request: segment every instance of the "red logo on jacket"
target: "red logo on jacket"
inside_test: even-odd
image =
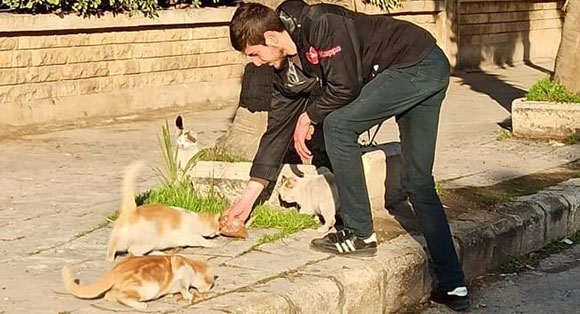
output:
[[[328,50],[325,50],[317,51],[312,45],[306,53],[306,57],[309,62],[315,65],[319,63],[321,57],[322,58],[328,58],[336,55],[342,51],[342,50],[341,46],[336,46]]]

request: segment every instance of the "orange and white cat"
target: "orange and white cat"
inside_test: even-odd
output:
[[[205,237],[213,237],[219,235],[219,214],[201,213],[195,213],[182,208],[158,204],[147,204],[137,207],[135,202],[134,183],[137,172],[144,163],[138,162],[129,166],[124,179],[122,208],[111,233],[106,256],[106,261],[114,261],[116,252],[127,251],[135,256],[142,256],[152,251],[180,247],[198,246],[205,247],[212,247],[213,243]]]
[[[88,285],[80,285],[76,283],[68,266],[63,266],[61,275],[67,291],[79,298],[88,299],[93,299],[105,294],[105,299],[118,302],[136,309],[142,310],[147,308],[145,301],[153,300],[168,294],[180,293],[189,304],[193,301],[193,295],[190,291],[190,287],[194,287],[200,294],[205,294],[213,287],[215,279],[212,268],[202,261],[192,260],[178,255],[153,256],[129,257],[120,262],[96,282]]]

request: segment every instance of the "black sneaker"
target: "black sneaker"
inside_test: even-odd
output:
[[[377,248],[377,241],[375,233],[365,239],[358,238],[354,233],[345,229],[337,232],[332,232],[326,235],[322,238],[313,239],[310,244],[311,249],[318,251],[340,255],[373,256],[376,254]]]
[[[443,304],[456,311],[465,310],[469,308],[470,304],[467,287],[458,287],[452,290],[445,290],[441,288],[437,288],[431,292],[431,301],[438,303]]]

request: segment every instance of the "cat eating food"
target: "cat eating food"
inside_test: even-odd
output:
[[[212,268],[202,261],[193,260],[177,255],[167,255],[157,256],[128,257],[120,262],[96,282],[88,285],[80,285],[76,283],[68,266],[63,266],[61,273],[67,291],[79,298],[88,299],[97,298],[104,294],[106,300],[118,302],[136,309],[143,310],[147,308],[145,301],[153,300],[168,294],[181,293],[182,297],[190,304],[195,296],[189,290],[192,286],[202,295],[210,291],[214,284],[215,279]]]
[[[123,185],[123,199],[119,217],[115,222],[110,237],[106,257],[106,261],[114,261],[116,252],[126,251],[136,256],[141,256],[155,250],[161,250],[170,248],[196,246],[207,247],[213,247],[211,241],[205,238],[217,236],[219,232],[219,214],[207,213],[195,213],[182,208],[159,204],[148,204],[137,206],[135,202],[134,183],[135,177],[139,169],[144,165],[140,161],[128,166]]]

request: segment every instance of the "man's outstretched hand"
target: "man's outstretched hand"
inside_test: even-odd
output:
[[[234,205],[226,210],[222,216],[222,217],[226,217],[225,222],[227,226],[231,226],[236,221],[241,221],[243,224],[247,219],[251,212],[252,206],[251,204],[247,204],[243,202],[239,202]]]
[[[303,161],[309,160],[312,154],[306,145],[306,141],[312,139],[312,135],[310,131],[311,121],[306,112],[303,112],[300,116],[296,125],[293,138],[294,140],[294,146],[296,151],[302,160]]]

